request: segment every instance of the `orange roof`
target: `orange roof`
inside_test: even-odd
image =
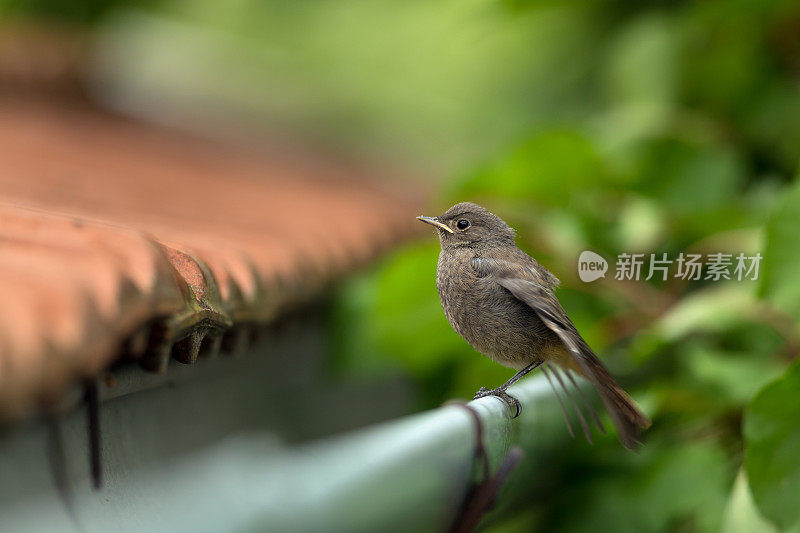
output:
[[[191,364],[201,348],[216,351],[236,323],[266,323],[287,306],[295,305],[320,292],[326,283],[364,262],[414,230],[415,202],[408,196],[357,178],[373,174],[367,169],[298,154],[255,154],[85,110],[72,110],[18,103],[0,105],[0,412],[0,416],[25,414],[56,398],[70,385],[99,373],[122,355],[139,360],[143,367],[163,372],[170,355]]]

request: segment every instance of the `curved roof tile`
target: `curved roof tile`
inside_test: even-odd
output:
[[[97,374],[121,357],[137,359],[145,369],[163,372],[170,355],[187,364],[195,361],[199,351],[236,350],[244,335],[232,325],[270,322],[281,310],[317,295],[325,285],[414,231],[415,198],[362,179],[372,174],[371,170],[295,153],[255,154],[85,110],[81,111],[18,103],[0,107],[0,311],[0,417],[26,414],[57,398],[71,384]]]

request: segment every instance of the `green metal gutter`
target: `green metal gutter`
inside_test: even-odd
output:
[[[199,448],[161,464],[143,464],[117,474],[111,467],[103,490],[93,491],[87,475],[68,490],[53,490],[0,500],[0,531],[303,531],[444,531],[453,523],[472,483],[480,476],[480,462],[476,455],[476,420],[464,406],[448,405],[435,410],[390,421],[339,436],[291,446],[277,440],[273,433],[249,430]],[[540,376],[524,380],[510,390],[523,404],[522,416],[512,421],[509,408],[497,398],[487,397],[468,404],[481,420],[484,441],[492,472],[513,444],[536,442],[542,429],[553,427],[543,419],[552,414],[552,395],[546,381]],[[125,449],[124,436],[104,437],[104,454],[113,453],[113,448]]]

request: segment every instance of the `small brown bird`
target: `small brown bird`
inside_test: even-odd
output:
[[[640,430],[649,427],[650,421],[619,386],[570,321],[554,293],[560,280],[516,246],[514,231],[503,220],[477,204],[467,202],[457,204],[438,217],[417,217],[420,221],[433,225],[438,231],[441,247],[437,271],[437,286],[444,312],[451,326],[475,349],[503,365],[519,371],[499,388],[489,390],[483,387],[476,393],[475,399],[489,395],[497,396],[516,408],[515,418],[522,408],[517,400],[506,392],[507,388],[540,365],[561,404],[570,433],[574,435],[565,407],[548,372],[552,372],[570,401],[574,404],[586,437],[591,442],[590,428],[559,370],[563,371],[590,410],[599,429],[604,432],[599,417],[574,380],[571,371],[589,380],[598,392],[617,429],[620,440],[625,447],[634,450]]]

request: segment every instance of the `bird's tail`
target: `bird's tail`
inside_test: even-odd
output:
[[[616,428],[621,442],[628,449],[635,450],[638,442],[640,431],[648,428],[651,424],[649,418],[641,412],[629,395],[619,386],[596,355],[587,347],[582,352],[581,369],[586,378],[592,383],[598,392]]]

